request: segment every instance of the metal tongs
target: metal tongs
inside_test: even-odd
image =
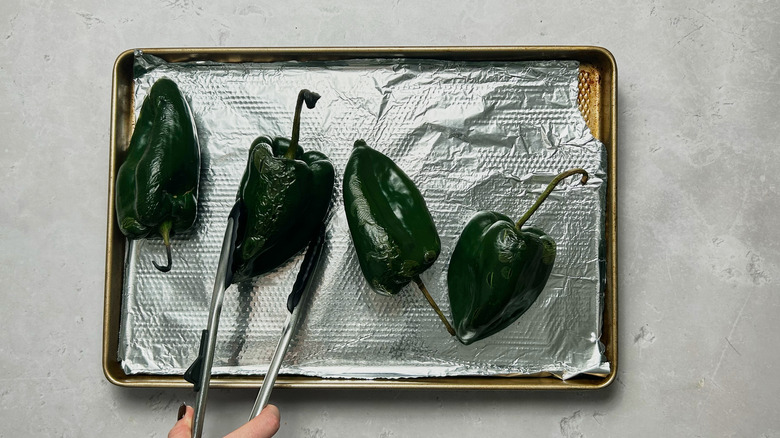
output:
[[[184,378],[194,385],[197,394],[192,432],[192,438],[198,438],[202,436],[204,419],[219,322],[225,292],[232,283],[233,274],[232,269],[233,257],[241,208],[240,202],[237,202],[230,212],[219,260],[210,309],[207,329],[202,332],[198,357],[184,374]],[[325,237],[326,224],[323,224],[319,232],[310,242],[292,290],[287,301],[288,316],[283,327],[282,334],[251,413],[249,419],[255,418],[267,404],[287,348],[300,319],[300,302],[308,299],[311,281],[318,266]]]

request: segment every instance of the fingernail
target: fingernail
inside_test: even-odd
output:
[[[185,403],[182,403],[179,408],[178,412],[177,421],[182,419],[184,416],[186,412],[186,409],[187,407]]]

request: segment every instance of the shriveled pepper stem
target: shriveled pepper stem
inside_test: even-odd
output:
[[[167,265],[161,266],[156,261],[152,261],[153,265],[162,272],[167,272],[171,270],[172,264],[172,259],[170,239],[170,231],[172,227],[172,221],[166,221],[161,225],[159,230],[164,242],[166,247],[167,259]]]
[[[290,144],[284,156],[288,159],[294,159],[298,148],[299,135],[300,129],[300,117],[303,103],[306,103],[307,108],[313,109],[320,97],[320,95],[304,88],[299,93],[294,114],[293,127]]]
[[[415,276],[414,280],[418,287],[429,303],[433,309],[437,314],[445,326],[450,335],[455,336],[455,332],[453,328],[430,294],[422,281],[419,276]]]
[[[514,227],[519,230],[544,201],[559,183],[564,179],[575,174],[582,174],[581,184],[586,184],[589,177],[588,172],[580,168],[575,168],[564,172],[556,176],[550,183],[534,204],[518,221]]]

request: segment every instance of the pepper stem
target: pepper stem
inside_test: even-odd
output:
[[[455,332],[453,328],[430,294],[422,281],[418,275],[413,278],[414,281],[433,309],[437,314],[445,326],[450,335],[455,336]]]
[[[292,135],[290,144],[284,156],[288,159],[295,159],[298,146],[300,126],[300,117],[303,103],[306,103],[307,108],[313,109],[321,96],[316,93],[306,89],[302,89],[299,93],[296,104],[294,115]]]
[[[559,182],[568,177],[575,174],[582,174],[581,184],[586,184],[589,177],[586,170],[579,168],[575,168],[564,172],[556,176],[550,183],[534,204],[519,220],[514,227],[519,231],[525,223],[544,201],[557,185]]]
[[[155,261],[152,262],[156,269],[162,272],[167,272],[171,270],[172,264],[172,259],[170,239],[170,231],[172,227],[172,221],[167,221],[160,225],[159,231],[163,238],[164,243],[166,247],[167,259],[167,265],[161,266]]]

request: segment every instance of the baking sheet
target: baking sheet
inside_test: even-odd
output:
[[[161,275],[150,264],[164,253],[160,241],[133,241],[127,247],[119,355],[125,373],[180,374],[196,356],[200,332],[205,327],[215,269],[224,228],[251,141],[259,134],[289,136],[295,97],[302,86],[324,95],[316,107],[302,115],[302,144],[329,154],[337,170],[337,187],[323,263],[302,331],[293,339],[283,372],[328,377],[415,377],[481,375],[553,374],[566,379],[582,373],[608,374],[610,365],[603,360],[600,338],[604,266],[604,229],[606,150],[589,132],[577,107],[577,61],[478,63],[410,60],[365,60],[320,63],[168,64],[148,56],[138,56],[135,81],[136,113],[152,82],[165,75],[174,79],[191,102],[204,154],[200,216],[194,232],[174,240],[174,271]],[[421,295],[411,285],[396,297],[383,297],[372,292],[362,278],[349,238],[340,195],[340,174],[357,137],[390,156],[415,180],[426,198],[442,238],[443,250],[438,262],[422,278],[447,315],[449,308],[446,296],[446,264],[461,228],[478,209],[494,209],[519,218],[555,174],[570,167],[584,167],[593,174],[588,186],[563,185],[531,219],[558,241],[558,258],[547,287],[530,311],[505,331],[467,347],[450,338]],[[285,318],[284,302],[300,263],[300,255],[270,274],[228,290],[222,316],[214,373],[263,375]]]

